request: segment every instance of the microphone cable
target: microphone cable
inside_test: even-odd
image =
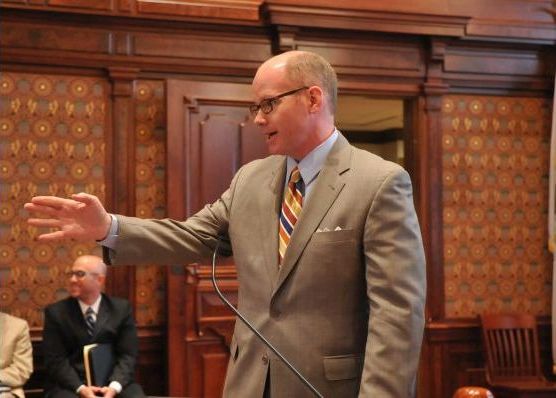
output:
[[[227,300],[220,290],[217,284],[215,271],[216,265],[216,259],[220,243],[220,239],[218,239],[213,255],[212,264],[212,283],[216,292],[220,298],[226,305],[267,347],[277,356],[314,394],[316,397],[323,398],[319,391],[283,356],[249,321]]]

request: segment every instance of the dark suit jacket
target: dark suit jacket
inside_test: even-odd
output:
[[[85,382],[83,358],[83,346],[94,343],[109,343],[113,345],[116,363],[110,381],[117,381],[124,387],[133,381],[134,371],[138,349],[138,338],[130,304],[127,300],[109,297],[103,294],[93,336],[89,337],[87,333],[85,321],[77,300],[71,297],[57,302],[45,308],[45,321],[43,333],[43,348],[48,375],[46,385],[46,392],[55,386],[74,391]]]

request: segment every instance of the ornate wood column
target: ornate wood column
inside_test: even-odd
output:
[[[139,73],[139,69],[124,67],[108,67],[109,77],[112,84],[111,101],[112,108],[108,110],[110,127],[108,131],[106,154],[108,163],[107,169],[107,179],[106,206],[109,211],[120,214],[129,215],[135,215],[135,131],[133,93],[134,82]],[[126,298],[131,302],[135,304],[135,268],[130,266],[110,268],[107,283],[107,292],[113,295]]]
[[[441,123],[442,97],[448,90],[448,85],[442,82],[442,71],[446,46],[445,40],[431,39],[426,79],[422,87],[423,95],[417,102],[418,109],[415,113],[418,117],[417,124],[418,132],[416,146],[418,178],[421,183],[417,195],[418,212],[421,216],[420,220],[427,262],[427,288],[426,327],[421,358],[419,396],[444,396],[442,381],[434,380],[437,376],[442,374],[442,346],[431,342],[430,327],[435,321],[442,320],[445,314],[444,303],[443,235],[442,212],[442,136]]]
[[[427,310],[427,321],[432,321],[444,318],[444,293],[443,260],[442,188],[442,135],[441,124],[442,96],[447,93],[449,86],[442,81],[442,71],[446,46],[445,40],[431,39],[430,55],[428,63],[426,80],[423,85],[424,101],[424,123],[425,129],[420,136],[419,148],[418,153],[422,155],[418,161],[420,165],[420,177],[422,182],[419,203],[424,241],[428,267],[427,278],[428,285]]]

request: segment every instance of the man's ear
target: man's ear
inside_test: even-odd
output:
[[[320,87],[316,86],[311,86],[308,90],[309,98],[309,102],[310,106],[309,111],[311,113],[318,113],[321,109],[323,105],[324,99],[324,93],[322,89]]]

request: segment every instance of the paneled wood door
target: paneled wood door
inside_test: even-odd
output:
[[[168,207],[169,217],[181,220],[191,216],[206,204],[214,201],[227,189],[234,174],[242,164],[266,156],[266,148],[263,137],[253,123],[247,108],[252,98],[249,84],[174,80],[167,80],[168,157],[167,161]],[[210,285],[210,270],[208,261],[201,264],[175,264],[168,273],[168,346],[169,394],[173,396],[217,397],[221,395],[228,357],[228,346],[234,323],[232,313],[223,307]],[[218,268],[217,274],[220,284],[232,302],[237,301],[237,282],[233,260]]]

